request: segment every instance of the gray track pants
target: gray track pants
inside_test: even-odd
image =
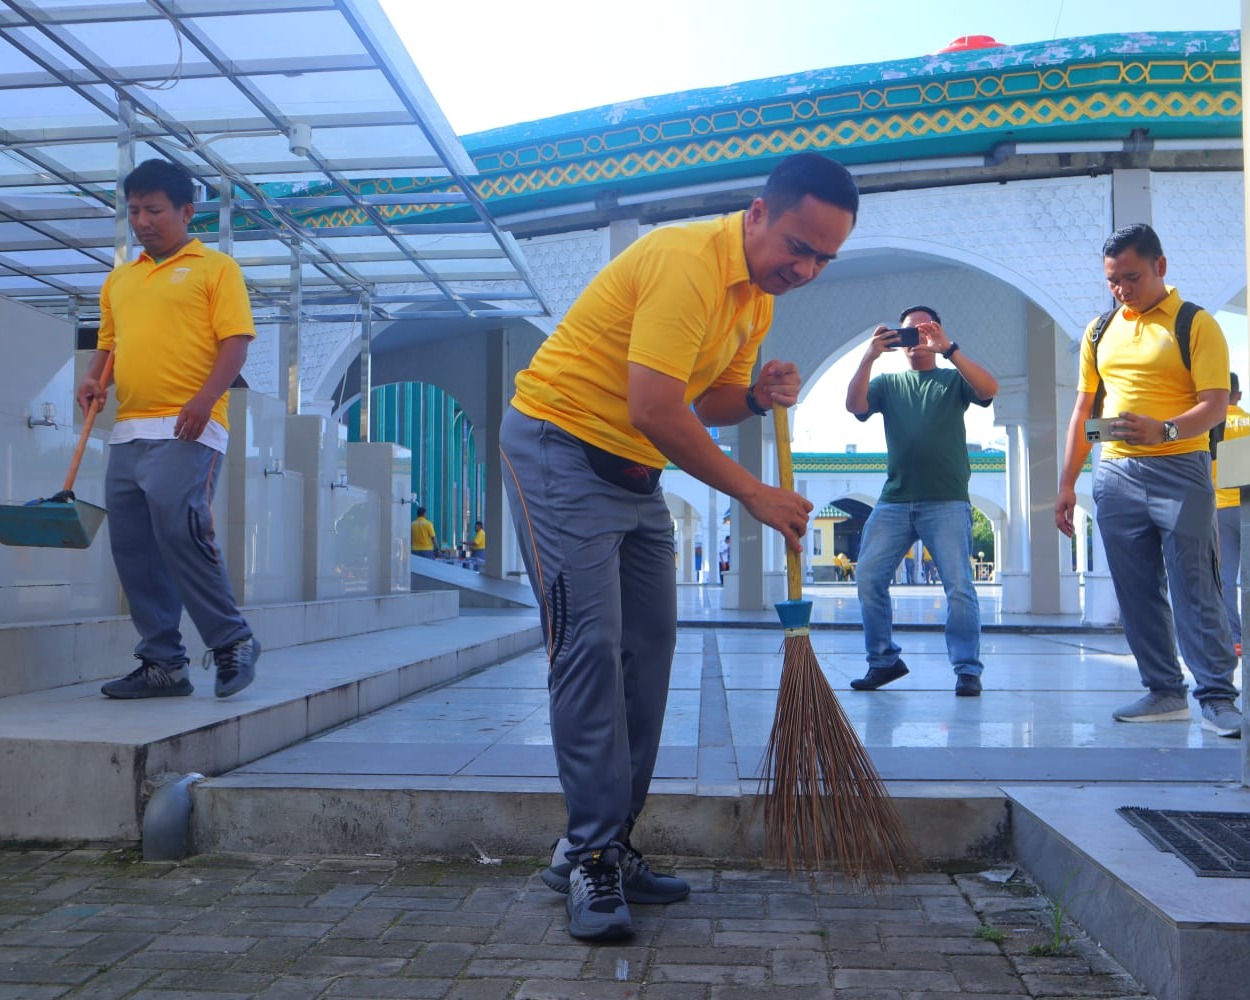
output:
[[[252,633],[238,607],[216,543],[210,507],[223,455],[203,444],[174,440],[138,440],[110,446],[105,491],[112,554],[140,639],[134,650],[137,656],[173,668],[188,660],[179,627],[183,605],[207,646],[217,648],[250,637]]]
[[[1214,497],[1208,452],[1195,452],[1172,456],[1110,459],[1099,462],[1093,487],[1099,529],[1124,624],[1125,637],[1136,660],[1144,687],[1156,692],[1184,694],[1187,688],[1176,655],[1177,642],[1196,683],[1194,695],[1199,702],[1237,697],[1232,678],[1237,663],[1220,591]]]
[[[593,471],[578,440],[559,428],[509,409],[501,426],[502,474],[526,569],[541,610],[549,658],[550,723],[558,770],[567,805],[570,861],[625,837],[645,803],[659,747],[676,636],[676,592],[671,517],[660,489],[645,497],[604,481]]]

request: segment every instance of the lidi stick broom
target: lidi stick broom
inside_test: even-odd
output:
[[[783,665],[775,714],[762,771],[768,789],[764,804],[765,852],[770,859],[782,862],[791,874],[799,867],[811,871],[834,869],[855,880],[874,887],[915,865],[917,854],[883,783],[817,661],[809,636],[812,603],[803,599],[799,555],[787,547],[787,600],[775,605],[785,633]],[[781,487],[793,491],[794,481],[787,409],[773,407]]]

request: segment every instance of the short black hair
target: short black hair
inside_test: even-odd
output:
[[[416,509],[416,515],[418,518],[426,515],[426,508],[423,506],[418,506]]]
[[[929,306],[925,305],[914,305],[903,309],[899,316],[899,323],[904,322],[909,315],[916,312],[922,312],[926,313],[931,317],[933,322],[940,324],[941,320],[936,310]]]
[[[859,192],[850,172],[839,162],[818,153],[806,152],[788,156],[770,173],[761,195],[771,216],[780,215],[794,207],[807,195],[850,212],[854,223],[857,219],[859,203]]]
[[[1230,393],[1234,393],[1239,392],[1239,376],[1234,372],[1230,372]]]
[[[124,197],[162,192],[168,196],[171,203],[176,207],[194,203],[195,197],[194,180],[187,169],[171,161],[153,158],[143,162],[127,175],[123,182]]]
[[[1103,258],[1113,258],[1130,249],[1134,250],[1142,257],[1153,261],[1164,255],[1160,240],[1153,228],[1144,223],[1136,223],[1116,230],[1104,243],[1102,250]]]

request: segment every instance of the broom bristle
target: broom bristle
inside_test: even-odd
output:
[[[763,781],[770,783],[764,806],[765,847],[769,858],[781,861],[791,874],[799,867],[812,871],[835,869],[872,887],[917,865],[917,852],[871,760],[822,671],[807,635],[786,636],[783,666],[774,721],[763,765]]]

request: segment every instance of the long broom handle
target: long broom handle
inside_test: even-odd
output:
[[[772,409],[773,415],[778,459],[780,487],[790,491],[794,491],[794,477],[788,415],[788,409],[775,403]],[[796,601],[802,599],[802,574],[799,554],[786,545],[787,593],[789,600]]]
[[[63,487],[63,491],[71,491],[84,454],[87,441],[97,415],[104,405],[105,397],[101,395],[95,398],[84,417],[83,425],[68,471]],[[114,352],[110,351],[106,357],[105,363],[98,380],[103,388],[107,390],[114,363]]]

